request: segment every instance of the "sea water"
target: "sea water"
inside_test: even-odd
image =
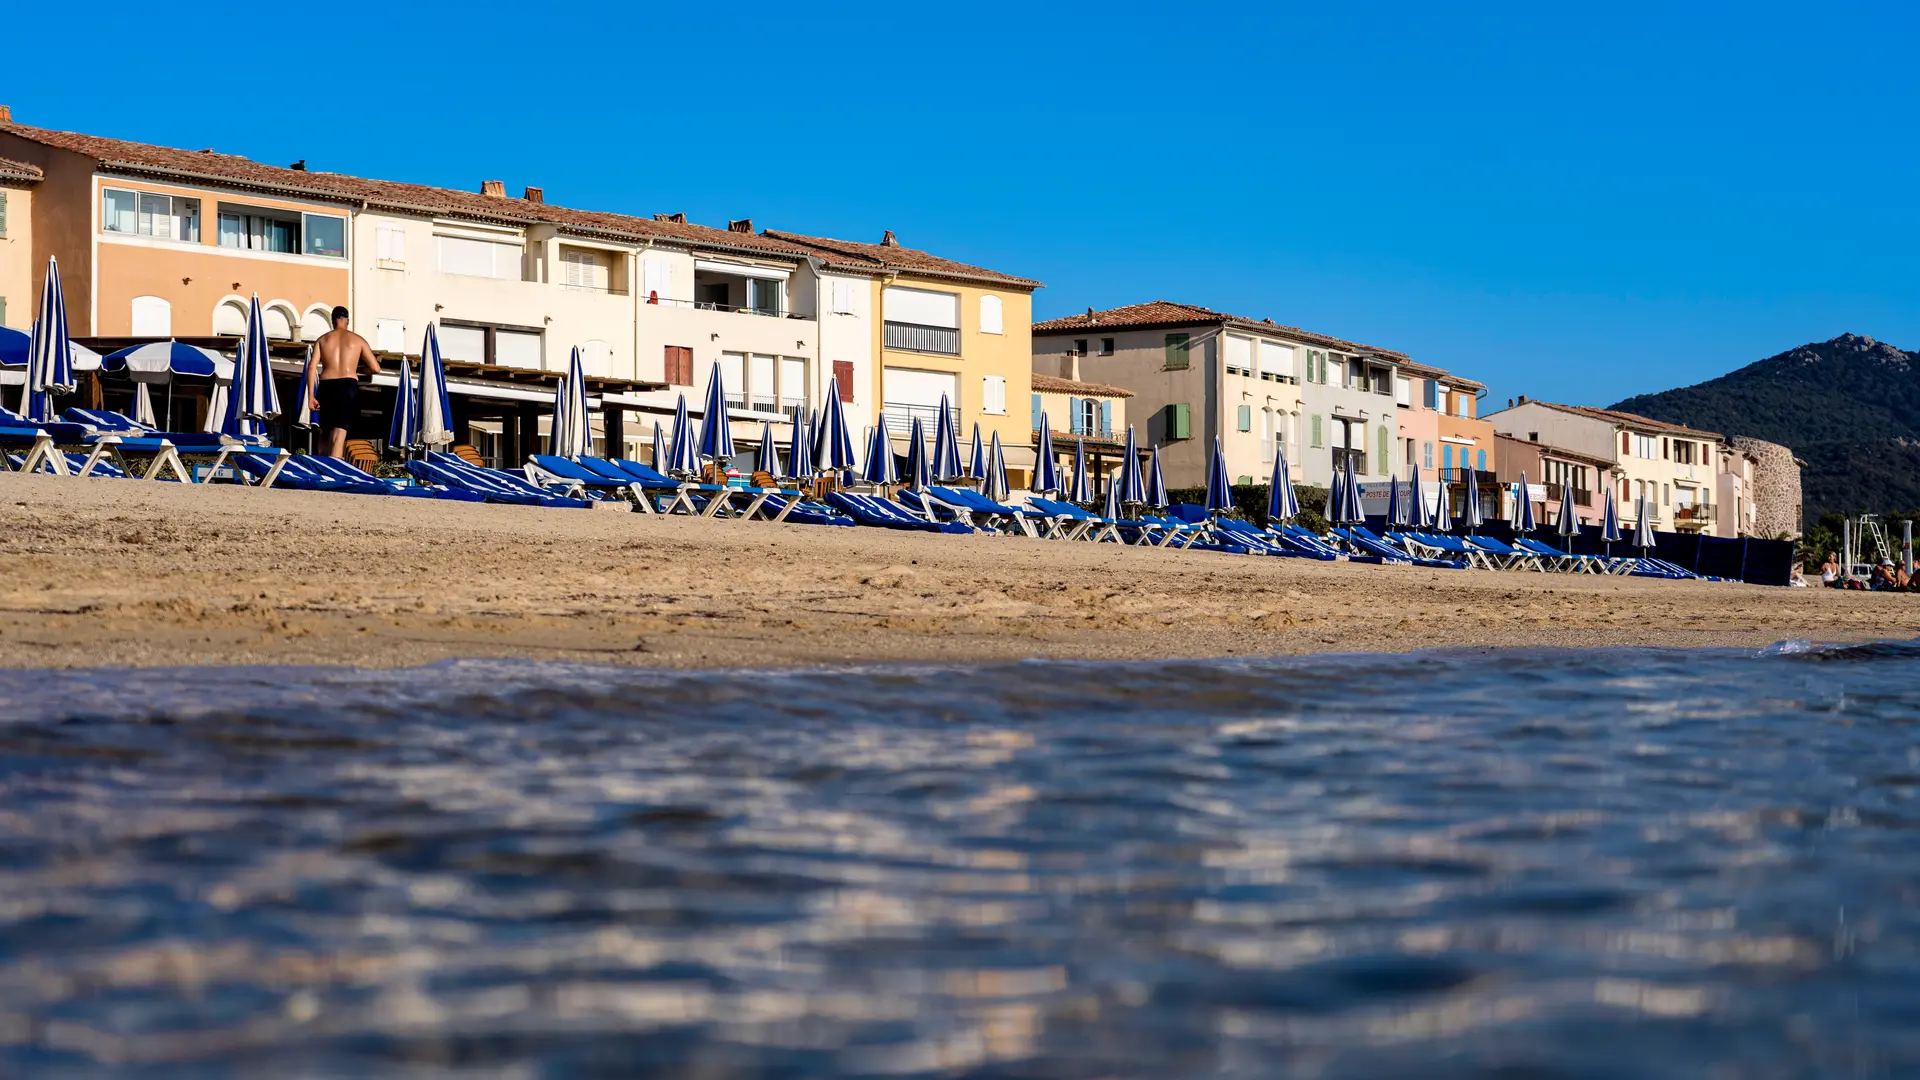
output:
[[[1920,1075],[1920,645],[1734,650],[1461,651],[1218,662],[1058,663],[711,674],[487,661],[396,671],[233,668],[0,673],[0,1074],[153,1076],[1122,1077],[1775,1077]]]

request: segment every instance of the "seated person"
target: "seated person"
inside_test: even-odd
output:
[[[1824,587],[1837,588],[1843,587],[1842,582],[1842,576],[1838,559],[1836,552],[1829,552],[1821,567],[1821,579]]]
[[[1890,591],[1896,589],[1897,585],[1892,562],[1888,560],[1884,560],[1871,571],[1869,582],[1869,588],[1873,591]]]

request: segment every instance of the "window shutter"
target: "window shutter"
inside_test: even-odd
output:
[[[1103,400],[1100,404],[1100,436],[1105,437],[1111,437],[1112,432],[1111,413],[1111,401]]]
[[[1246,432],[1251,430],[1251,412],[1250,405],[1242,404],[1237,408],[1237,431]]]
[[[1483,472],[1487,469],[1486,456],[1486,451],[1483,449],[1476,451],[1476,469]]]
[[[1069,434],[1085,434],[1081,420],[1081,403],[1079,398],[1069,397],[1068,402],[1068,407],[1070,422]]]
[[[850,403],[854,401],[854,379],[853,366],[850,361],[833,361],[833,373],[840,400],[844,403]]]
[[[1191,437],[1190,426],[1190,403],[1174,403],[1166,406],[1168,439],[1186,439]]]
[[[1041,394],[1035,393],[1031,397],[1031,417],[1030,426],[1036,431],[1040,429],[1042,409]]]
[[[4,238],[7,234],[7,193],[0,190],[0,238]]]
[[[1389,472],[1389,434],[1386,426],[1382,425],[1377,431],[1377,464],[1374,471],[1384,473]]]
[[[1438,385],[1436,380],[1423,380],[1423,404],[1425,408],[1432,410],[1438,410]]]
[[[1324,436],[1323,419],[1321,415],[1315,413],[1311,418],[1310,433],[1312,446],[1317,448],[1324,445]]]
[[[1189,365],[1189,335],[1185,333],[1167,333],[1165,337],[1165,367],[1169,369],[1186,369]]]
[[[1451,444],[1442,445],[1442,467],[1443,471],[1450,471],[1453,467],[1453,448]]]

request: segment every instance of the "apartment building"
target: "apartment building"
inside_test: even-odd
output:
[[[1720,435],[1620,411],[1525,400],[1486,417],[1498,432],[1531,442],[1548,444],[1613,462],[1611,482],[1622,522],[1633,523],[1640,498],[1645,497],[1653,526],[1659,530],[1701,532],[1714,528]]]
[[[1214,439],[1219,438],[1234,483],[1265,482],[1276,455],[1285,455],[1296,483],[1326,485],[1350,457],[1362,480],[1393,477],[1398,425],[1394,374],[1405,355],[1293,327],[1162,300],[1045,321],[1033,327],[1033,371],[1047,376],[1085,379],[1126,389],[1133,394],[1131,415],[1145,445],[1160,445],[1166,483],[1175,487],[1203,485]]]
[[[45,262],[36,270],[32,223],[32,201],[35,190],[45,176],[41,169],[25,162],[0,158],[0,326],[29,330],[34,315],[37,283]]]
[[[1598,524],[1604,515],[1603,494],[1614,481],[1614,461],[1532,439],[1497,433],[1494,474],[1501,486],[1518,484],[1524,476],[1529,486],[1528,496],[1534,503],[1536,521],[1543,524],[1558,521],[1563,501],[1571,499],[1576,520],[1583,524]]]
[[[1030,444],[1037,455],[1043,417],[1051,436],[1057,463],[1064,469],[1069,469],[1077,446],[1084,446],[1095,497],[1103,495],[1110,476],[1124,464],[1126,432],[1130,421],[1127,406],[1134,394],[1120,387],[1034,373],[1031,377],[1032,389],[1030,404]],[[1136,432],[1136,453],[1144,456],[1147,447]]]

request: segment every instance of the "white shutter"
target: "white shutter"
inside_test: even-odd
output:
[[[502,366],[536,369],[542,368],[541,334],[500,330],[495,332],[495,363]],[[507,245],[493,245],[500,248]]]
[[[884,319],[889,321],[952,329],[958,329],[958,297],[954,294],[890,286],[884,293]]]
[[[1226,348],[1225,364],[1230,368],[1243,371],[1250,370],[1252,366],[1252,340],[1246,338],[1229,335],[1225,338]]]
[[[746,386],[746,356],[740,353],[722,352],[720,359],[720,367],[724,390],[729,400],[743,400]]]
[[[157,296],[138,296],[131,300],[132,335],[138,337],[171,337],[171,309],[169,301]]]
[[[1291,377],[1294,373],[1294,356],[1292,348],[1272,342],[1261,341],[1259,352],[1259,369],[1261,373],[1282,377]]]
[[[980,333],[1003,334],[1003,307],[1001,298],[994,295],[982,295],[980,299]]]
[[[445,273],[513,280],[520,276],[520,249],[519,245],[498,243],[461,237],[439,236],[440,269]]]
[[[576,289],[590,289],[594,287],[594,262],[591,256],[583,251],[563,251],[564,277],[565,287]]]
[[[403,320],[382,318],[376,320],[373,346],[377,351],[399,353],[404,352],[405,342],[405,330]],[[455,357],[447,345],[449,334],[470,334],[474,340],[470,359],[475,362],[483,360],[484,332],[479,330],[443,329],[439,331],[438,337],[441,344],[443,359],[469,359],[465,356]]]
[[[809,396],[806,378],[806,360],[801,358],[785,357],[780,361],[780,382],[777,393],[785,402],[798,404],[806,401]]]
[[[644,287],[648,298],[665,300],[670,298],[672,279],[672,265],[669,261],[659,258],[648,258],[643,261],[644,275]]]
[[[376,262],[383,265],[399,265],[405,263],[405,233],[403,229],[392,226],[381,226],[376,229]]]
[[[837,314],[855,314],[855,283],[843,280],[836,280],[831,283],[832,311]]]
[[[1411,381],[1408,377],[1396,375],[1394,381],[1396,404],[1411,407]]]
[[[441,325],[436,331],[443,359],[471,363],[485,363],[485,331],[478,328]],[[391,346],[384,344],[376,346],[387,351],[401,351],[404,344],[404,329],[399,320],[382,320],[377,324],[376,335],[386,332],[380,328],[387,324],[393,324],[395,334],[400,336]]]
[[[770,411],[775,402],[775,375],[777,358],[771,355],[753,354],[750,359],[749,380],[746,386],[752,408],[764,407]]]
[[[983,381],[983,397],[982,412],[994,415],[1006,415],[1006,378],[999,376],[984,376]]]

